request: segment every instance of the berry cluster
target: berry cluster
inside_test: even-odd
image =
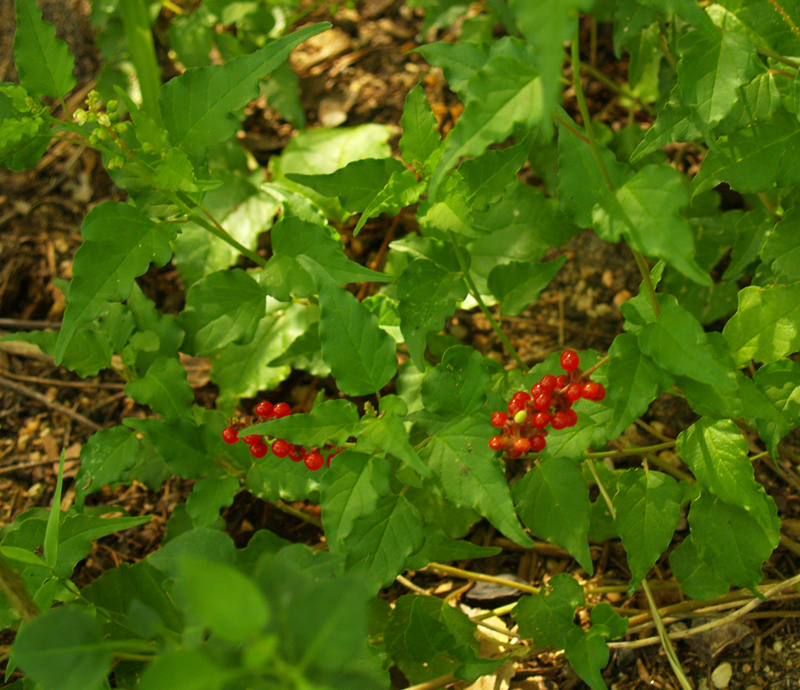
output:
[[[333,446],[326,446],[324,450],[315,446],[306,451],[304,446],[292,444],[280,438],[275,438],[271,443],[272,452],[278,458],[288,457],[295,462],[303,461],[307,468],[312,471],[318,470],[325,464],[330,467],[331,459],[344,449]],[[255,423],[259,423],[285,417],[291,414],[291,408],[286,402],[280,402],[274,405],[267,401],[260,401],[255,408],[256,421],[248,418],[234,420],[222,431],[222,439],[229,444],[235,444],[240,440],[239,430]],[[243,436],[241,440],[249,445],[251,455],[259,460],[264,457],[270,452],[270,437],[257,434]],[[323,455],[322,450],[331,451],[327,456],[327,460]]]
[[[520,391],[514,394],[508,404],[508,414],[497,411],[491,417],[492,425],[503,430],[501,435],[492,437],[487,444],[494,450],[505,450],[509,458],[517,458],[529,451],[539,452],[546,447],[547,426],[556,430],[574,426],[577,422],[577,414],[571,409],[574,402],[582,398],[601,402],[607,394],[603,385],[587,379],[579,367],[580,359],[573,350],[565,350],[560,357],[560,364],[566,374],[558,376],[547,374],[540,381],[532,386],[530,392]]]

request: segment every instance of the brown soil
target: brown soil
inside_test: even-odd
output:
[[[61,508],[70,506],[81,447],[95,430],[118,424],[123,417],[147,413],[123,394],[124,383],[112,371],[84,381],[22,342],[0,345],[0,487],[2,524],[34,506],[51,506],[59,453],[66,448],[66,489]],[[0,329],[5,332],[58,327],[64,304],[55,281],[71,277],[71,260],[80,242],[80,225],[88,209],[106,199],[121,198],[92,151],[76,150],[64,142],[55,144],[35,170],[16,174],[0,169]],[[392,0],[368,0],[330,17],[318,10],[305,20],[332,19],[336,31],[298,49],[291,62],[299,75],[309,124],[399,123],[405,96],[427,67],[420,55],[403,53],[415,45],[422,25],[420,13]],[[537,303],[518,317],[504,319],[504,328],[526,362],[532,364],[564,346],[606,352],[622,324],[619,305],[638,290],[639,276],[629,250],[603,243],[587,230],[564,247],[569,261]],[[724,661],[733,665],[732,689],[794,688],[800,676],[800,638],[792,593],[768,603],[715,636],[698,636],[675,646],[694,686],[711,685],[710,673]],[[91,500],[154,517],[145,527],[96,541],[94,550],[76,571],[75,581],[82,586],[121,562],[135,562],[157,548],[174,505],[185,500],[192,483],[173,478],[156,494],[139,484],[94,495]],[[485,544],[500,543],[507,549],[499,556],[465,565],[490,574],[510,573],[536,584],[563,570],[587,577],[563,550],[547,546],[524,552],[497,537],[491,527],[481,523],[470,538]],[[255,529],[268,528],[282,536],[311,544],[319,541],[320,533],[305,522],[245,493],[224,514],[230,533],[243,545]],[[604,678],[618,690],[678,687],[659,645],[639,649],[615,648]],[[87,18],[87,2],[44,2],[45,13],[79,58],[79,92],[86,94],[99,63]],[[680,399],[664,396],[625,440],[642,446],[677,435],[695,416]],[[294,130],[276,113],[257,102],[248,116],[244,143],[263,164],[283,147]],[[511,680],[511,688],[585,688],[560,655],[543,655],[519,667]],[[800,525],[796,508],[800,481],[791,463],[776,467],[761,459],[756,466],[757,477],[777,502],[786,526]],[[489,356],[510,362],[484,317],[478,312],[457,312],[446,330]],[[598,568],[590,586],[627,584],[629,574],[620,544],[613,542],[592,546]],[[182,300],[177,272],[169,265],[139,280],[163,311],[178,311]],[[368,265],[375,260],[391,219],[373,219],[357,239],[341,227],[353,258]],[[460,106],[435,69],[423,80],[445,133],[460,113]],[[780,581],[797,573],[798,547],[791,532],[764,568],[767,580]],[[0,80],[12,80],[13,1],[0,0]],[[613,104],[614,96],[598,82],[587,82],[593,112],[603,110],[606,123],[615,128],[627,120],[628,112]],[[282,385],[280,393],[296,405],[327,384],[298,373]],[[465,582],[428,571],[409,575],[417,585],[442,593],[460,588]],[[216,392],[204,376],[208,362],[188,361],[200,404],[213,406]],[[619,594],[604,597],[619,607],[648,608],[640,592],[632,598]],[[413,214],[403,214],[395,228],[395,237],[415,230]],[[666,557],[655,566],[655,581],[671,577]],[[668,590],[655,592],[660,605],[672,604],[677,597]],[[491,598],[463,598],[472,605],[498,606]],[[384,593],[389,600],[407,591],[398,583]],[[697,162],[692,151],[679,150],[688,168]],[[318,508],[300,503],[293,506],[318,516]],[[625,66],[611,60],[609,77]],[[452,39],[452,30],[442,30],[437,39]],[[600,27],[600,54],[607,38]],[[0,642],[7,645],[11,638],[6,632]]]

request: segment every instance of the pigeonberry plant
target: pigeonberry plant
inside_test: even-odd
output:
[[[82,107],[70,112],[74,60],[33,0],[16,0],[15,59],[20,82],[0,84],[0,164],[17,172],[35,167],[54,138],[95,149],[126,200],[100,202],[85,215],[60,331],[19,334],[83,377],[114,367],[129,397],[153,413],[97,432],[82,448],[72,507],[61,512],[62,474],[50,512],[37,509],[19,515],[0,532],[0,621],[17,634],[6,664],[15,690],[93,690],[97,688],[389,688],[392,666],[414,687],[433,688],[506,670],[545,649],[561,650],[583,681],[600,690],[612,640],[625,636],[630,611],[587,600],[584,588],[596,565],[590,544],[619,539],[627,556],[629,593],[641,592],[680,685],[689,685],[662,621],[653,590],[677,585],[686,600],[708,601],[742,588],[761,598],[795,583],[791,579],[763,588],[764,566],[781,539],[777,504],[756,479],[752,461],[799,462],[784,437],[800,424],[800,200],[799,4],[794,0],[489,0],[465,21],[461,41],[419,44],[417,51],[442,74],[464,109],[445,138],[421,83],[406,96],[397,155],[389,144],[393,129],[380,125],[303,129],[296,98],[275,101],[301,129],[263,175],[236,144],[244,109],[268,82],[273,96],[297,89],[286,59],[294,47],[330,28],[323,23],[283,32],[262,3],[186,2],[168,37],[186,70],[162,84],[145,0],[103,3],[97,14],[136,68],[138,90],[112,80],[114,63]],[[585,228],[628,254],[642,276],[640,291],[620,307],[625,322],[607,352],[569,349],[529,362],[513,349],[499,315],[517,316],[535,303],[567,260],[560,248]],[[468,536],[483,519],[517,549],[534,549],[543,540],[564,549],[577,564],[500,611],[517,630],[488,655],[485,620],[417,590],[388,602],[377,593],[420,568],[473,579],[481,575],[446,565],[499,554],[504,547],[474,544]],[[157,491],[170,476],[195,481],[187,501],[175,509],[159,549],[133,565],[119,565],[81,589],[70,578],[97,538],[143,524],[150,517],[108,516],[88,498],[103,488],[138,481]],[[321,549],[290,543],[263,528],[237,548],[220,514],[244,490],[321,528]],[[624,434],[659,399],[682,398],[695,414],[695,422],[653,446],[632,447]],[[504,348],[508,368],[467,344],[439,335],[458,307],[480,309]],[[137,277],[172,260],[185,286],[185,305],[177,316],[162,312],[139,288]],[[367,222],[388,234],[385,270],[363,267],[345,253],[341,232],[357,235]],[[219,394],[215,410],[197,405],[179,354],[209,358]],[[273,392],[295,370],[328,382],[312,406],[294,411]],[[584,76],[600,80],[631,118],[617,131],[588,110]],[[614,35],[609,77],[584,48],[599,25]],[[456,19],[460,6],[441,0],[418,0],[430,28]],[[419,231],[388,238],[398,215],[415,216]],[[678,152],[689,148],[700,165],[692,169]],[[318,503],[322,521],[300,507]],[[248,415],[241,401],[259,399]],[[689,527],[675,535],[682,513]],[[667,449],[681,464],[662,460]]]

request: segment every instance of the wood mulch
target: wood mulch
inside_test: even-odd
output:
[[[123,394],[124,382],[112,371],[83,381],[25,342],[0,343],[0,523],[6,524],[22,511],[51,505],[59,455],[66,454],[64,510],[72,503],[80,450],[95,430],[118,424],[122,418],[148,413]],[[71,260],[80,242],[80,225],[88,209],[104,200],[125,198],[110,181],[94,152],[57,142],[34,170],[15,174],[0,168],[0,334],[39,328],[57,328],[65,306],[56,282],[71,278]],[[311,40],[293,54],[292,64],[299,76],[309,125],[355,125],[373,121],[398,126],[406,94],[421,77],[445,133],[462,110],[438,71],[429,69],[420,55],[406,52],[418,44],[422,15],[395,0],[368,0],[329,16],[319,9],[304,20],[333,20],[334,31]],[[606,352],[622,324],[619,305],[638,291],[639,275],[628,249],[603,243],[587,230],[563,248],[568,261],[538,302],[518,317],[504,318],[504,328],[526,362],[532,364],[565,346]],[[730,626],[676,643],[677,652],[696,688],[710,687],[730,664],[732,690],[785,689],[799,687],[800,648],[795,591],[762,606]],[[90,556],[79,565],[74,579],[81,587],[122,562],[135,562],[158,547],[173,508],[187,497],[193,482],[172,478],[156,493],[139,484],[93,494],[88,503],[118,506],[131,514],[153,516],[145,526],[97,540]],[[471,539],[506,547],[501,556],[468,563],[468,568],[494,575],[511,575],[540,586],[546,577],[565,571],[586,579],[586,575],[563,550],[548,546],[526,552],[500,538],[488,524],[478,524]],[[797,468],[758,460],[755,474],[779,505],[787,539],[764,567],[767,580],[782,581],[796,574],[800,540]],[[284,537],[313,544],[321,534],[306,522],[244,492],[223,513],[229,532],[241,546],[258,529],[267,528]],[[617,690],[678,687],[659,644],[641,648],[615,647],[604,677]],[[45,14],[79,57],[79,97],[86,95],[100,62],[92,44],[87,1],[44,1]],[[494,678],[474,687],[563,690],[586,687],[557,653],[534,658],[508,679]],[[664,397],[646,414],[642,425],[626,431],[626,441],[643,446],[673,437],[697,417],[680,399]],[[294,129],[259,101],[249,111],[243,143],[263,165],[287,143]],[[510,361],[481,313],[458,311],[445,330],[490,357]],[[591,547],[598,567],[590,586],[627,585],[629,574],[620,543],[609,542]],[[181,308],[180,281],[172,264],[140,278],[141,287],[167,312]],[[367,265],[377,259],[390,219],[373,219],[356,239],[349,232],[353,221],[341,229],[353,258]],[[613,128],[627,121],[628,111],[615,104],[615,96],[597,80],[586,83],[592,107]],[[0,80],[14,79],[10,45],[13,28],[13,0],[0,0]],[[443,595],[460,589],[466,582],[441,573],[425,571],[408,574],[415,585]],[[208,362],[198,359],[186,360],[199,404],[213,406],[217,390],[207,380]],[[463,605],[492,608],[506,602],[507,590],[491,591],[477,585],[459,595]],[[282,385],[280,393],[297,404],[317,383],[301,372]],[[604,594],[615,605],[646,610],[642,595]],[[414,216],[404,213],[394,227],[396,237],[415,230]],[[673,589],[655,592],[660,606],[678,601]],[[655,579],[667,580],[670,575],[666,557],[655,566]],[[624,63],[610,62],[609,77],[624,78]],[[601,25],[598,35],[600,58],[608,47],[608,34]],[[390,600],[409,590],[399,582],[383,594]],[[455,29],[445,29],[429,39],[453,40]],[[0,638],[0,653],[6,652],[12,637],[6,632]],[[692,151],[680,151],[689,168],[697,163]],[[318,515],[318,508],[300,503],[291,507]],[[686,623],[668,623],[676,631]]]

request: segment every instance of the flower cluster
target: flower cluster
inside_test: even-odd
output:
[[[293,444],[279,438],[271,439],[271,437],[258,434],[245,435],[240,440],[239,431],[243,428],[259,423],[285,417],[291,414],[291,408],[286,402],[280,402],[274,405],[267,401],[261,401],[254,408],[256,419],[247,418],[234,420],[223,430],[222,435],[224,441],[229,444],[234,444],[241,440],[249,445],[251,455],[258,460],[264,457],[270,452],[270,442],[272,453],[278,458],[289,457],[292,461],[297,462],[303,461],[307,468],[312,471],[316,471],[326,464],[330,466],[331,459],[344,449],[334,446],[326,446],[322,449],[313,445],[307,452],[304,446]],[[323,456],[323,452],[328,453],[327,458]]]
[[[604,386],[588,379],[579,367],[580,361],[576,352],[567,349],[560,357],[561,368],[567,373],[559,376],[548,374],[531,387],[530,393],[522,390],[514,394],[508,404],[508,413],[497,411],[491,417],[492,426],[502,429],[501,435],[490,438],[489,445],[493,450],[505,450],[509,458],[517,458],[530,451],[539,452],[546,447],[547,426],[556,430],[574,426],[579,418],[572,408],[573,403],[582,398],[597,401],[604,399],[606,392]]]

